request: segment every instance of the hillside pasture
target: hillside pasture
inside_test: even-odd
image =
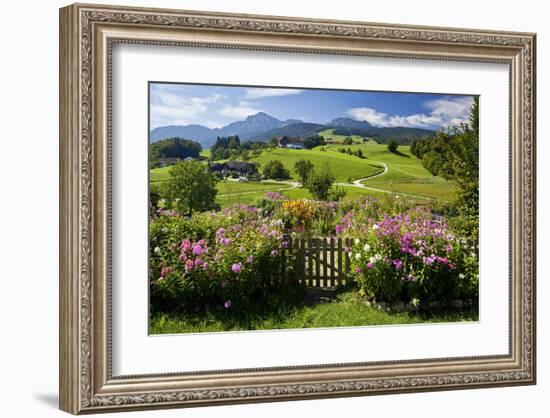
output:
[[[320,150],[324,147],[318,147],[312,150],[300,149],[292,149],[278,148],[266,150],[260,155],[251,159],[251,161],[259,163],[261,168],[271,160],[280,160],[289,171],[292,179],[297,180],[298,178],[295,172],[294,167],[297,161],[303,159],[309,160],[313,163],[315,167],[320,167],[324,164],[328,164],[336,178],[336,182],[347,182],[375,175],[383,172],[384,168],[382,165],[372,162],[367,159],[361,159],[357,157],[342,153],[338,153]]]
[[[399,146],[398,153],[392,153],[388,151],[386,145],[371,142],[367,143],[347,146],[353,151],[361,149],[368,160],[385,163],[389,170],[383,175],[362,181],[365,186],[371,187],[398,193],[403,193],[421,196],[429,198],[436,198],[446,200],[451,200],[453,196],[454,185],[440,177],[434,176],[423,167],[422,161],[411,154],[409,146]],[[328,152],[335,155],[342,154],[338,152],[339,145],[329,145],[325,147]]]

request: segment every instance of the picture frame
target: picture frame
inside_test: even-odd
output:
[[[60,9],[60,387],[60,408],[72,414],[262,402],[536,384],[535,189],[535,112],[536,34],[281,17],[78,4]],[[291,366],[274,365],[269,368],[235,369],[131,375],[113,375],[112,287],[113,283],[112,212],[112,91],[112,48],[116,44],[227,49],[320,55],[382,57],[386,58],[506,64],[509,72],[509,168],[509,349],[507,354],[441,358],[373,361],[369,362]]]

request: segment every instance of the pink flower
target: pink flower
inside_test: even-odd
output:
[[[204,239],[202,239],[198,241],[198,245],[202,246],[204,247],[206,243]]]
[[[227,246],[231,243],[231,239],[227,238],[222,238],[221,243],[226,246]]]
[[[232,271],[237,274],[241,273],[242,267],[241,263],[234,263],[232,266]]]
[[[275,256],[278,255],[278,251],[274,249],[274,250],[271,251],[271,256]]]
[[[199,258],[197,258],[194,263],[195,266],[199,266],[203,264],[203,260]]]
[[[373,269],[374,267],[374,263],[370,262],[367,264],[367,268],[369,269]]]
[[[187,260],[186,265],[186,270],[190,270],[194,268],[194,264],[195,265],[193,260]]]
[[[402,260],[398,259],[394,259],[392,262],[392,263],[396,269],[396,270],[400,270],[401,269],[403,264]]]
[[[197,244],[197,245],[194,246],[192,252],[194,253],[192,254],[200,255],[203,251],[203,250],[202,246]]]
[[[185,252],[191,249],[191,244],[189,240],[187,239],[183,240],[182,241],[180,247],[181,251],[184,252]]]
[[[228,300],[224,302],[224,306],[226,310],[227,309],[231,308],[232,304],[232,301],[230,300]]]
[[[344,229],[342,225],[338,224],[337,226],[336,224],[335,230],[336,234],[340,234],[344,231],[342,230]]]
[[[186,257],[185,253],[181,253],[179,257],[179,260],[183,262],[187,261],[187,255]]]
[[[209,268],[209,263],[205,262],[203,265],[203,269],[206,270],[210,269]]]
[[[252,264],[253,263],[254,257],[253,255],[249,255],[247,258],[247,262],[250,264]]]
[[[362,273],[362,269],[360,267],[356,267],[355,269],[355,273],[358,274]]]

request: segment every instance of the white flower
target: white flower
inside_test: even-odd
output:
[[[465,275],[461,273],[460,272],[459,277],[460,279],[464,279],[465,277]]]
[[[376,259],[374,256],[371,256],[369,260],[371,264],[372,262],[373,264],[376,263],[377,260]]]
[[[369,251],[371,247],[370,246],[367,242],[364,246],[364,251],[367,252]]]
[[[372,227],[373,230],[375,230],[379,229],[379,226],[376,224],[375,223]]]
[[[159,247],[158,246],[154,248],[154,253],[160,253],[160,251],[161,251]]]
[[[377,261],[379,261],[383,258],[382,257],[378,252],[377,254],[374,255],[376,256],[374,256]]]
[[[356,253],[355,255],[355,259],[358,260],[362,259],[361,258],[361,254],[360,253]]]
[[[477,257],[475,253],[472,252],[471,255],[474,259],[475,258]]]
[[[350,259],[353,258],[353,253],[350,251],[348,254],[348,255]]]
[[[360,240],[356,238],[354,242],[355,242],[355,245],[359,245],[360,244]]]

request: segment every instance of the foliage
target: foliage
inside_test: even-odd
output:
[[[307,181],[310,174],[313,170],[314,166],[310,160],[301,159],[296,162],[294,167],[297,174],[303,186]]]
[[[212,160],[229,159],[233,154],[233,158],[241,152],[241,145],[239,136],[235,135],[236,136],[222,137],[218,137],[214,145],[210,148],[211,158]]]
[[[329,200],[330,194],[330,190],[336,178],[330,169],[329,164],[323,164],[320,169],[311,171],[305,184],[305,186],[312,195],[315,198],[319,200]]]
[[[387,147],[388,151],[392,153],[396,153],[399,146],[399,144],[393,139],[388,142]]]
[[[424,167],[433,174],[452,181],[457,185],[458,191],[456,205],[462,215],[477,217],[479,210],[479,97],[475,97],[470,110],[469,123],[453,127],[446,132],[438,132],[436,137],[417,140],[411,146],[411,153],[421,159]]]
[[[290,172],[284,167],[283,163],[279,160],[271,160],[264,166],[263,170],[263,174],[265,178],[277,180],[285,180],[290,178]]]
[[[353,138],[352,138],[348,136],[348,137],[345,138],[343,142],[346,145],[353,145],[354,141],[353,142]]]
[[[172,167],[169,172],[170,178],[164,186],[166,196],[173,206],[181,215],[189,215],[196,211],[206,211],[218,208],[216,201],[217,188],[216,185],[218,180],[213,174],[209,172],[205,164],[197,161],[180,162]]]
[[[291,272],[292,257],[283,257],[283,252],[288,243],[284,240],[282,219],[263,223],[262,213],[256,208],[238,205],[216,213],[195,214],[192,219],[168,216],[162,216],[152,219],[150,225],[150,256],[151,302],[154,311],[166,311],[197,312],[212,309],[223,312],[229,310],[246,310],[249,304],[265,300],[277,285],[272,284],[274,273],[285,270]]]
[[[150,144],[150,155],[149,159],[151,168],[158,167],[160,163],[159,159],[164,158],[178,158],[182,160],[189,157],[197,159],[202,151],[201,145],[197,142],[190,140],[176,137],[174,138],[169,138]]]
[[[311,149],[318,146],[325,145],[326,145],[325,139],[321,136],[316,134],[308,137],[304,140],[304,148],[307,149]]]
[[[477,242],[457,236],[451,231],[448,225],[435,222],[421,210],[417,209],[410,213],[393,216],[386,216],[380,221],[370,223],[366,232],[354,240],[348,254],[352,263],[352,269],[362,294],[372,300],[394,302],[400,300],[406,303],[416,301],[424,306],[434,301],[446,301],[459,298],[477,300],[478,294],[478,260]]]

